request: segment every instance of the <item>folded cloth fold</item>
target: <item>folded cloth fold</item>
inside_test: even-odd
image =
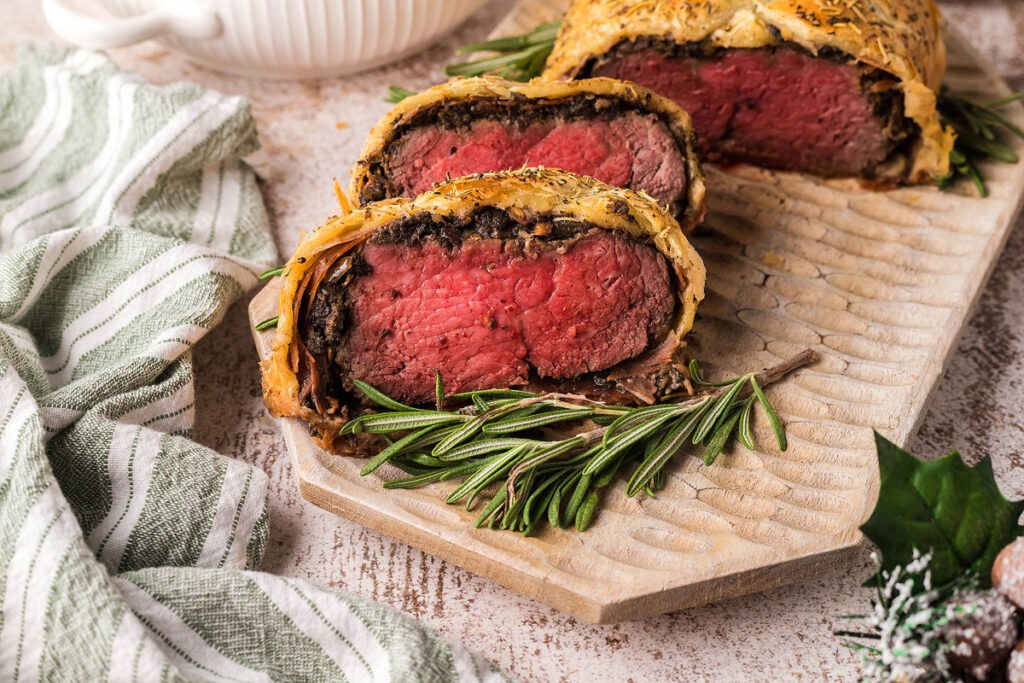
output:
[[[222,319],[227,307],[257,282],[255,272],[276,258],[254,173],[241,159],[259,146],[247,101],[184,84],[156,88],[122,71],[98,52],[23,46],[16,66],[0,78],[0,540],[0,680],[502,680],[504,676],[483,659],[391,609],[345,593],[254,571],[261,559],[268,535],[265,473],[193,442],[194,396],[191,347]]]

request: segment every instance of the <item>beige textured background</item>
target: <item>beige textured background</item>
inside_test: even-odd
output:
[[[202,442],[225,454],[251,461],[270,476],[271,542],[263,568],[347,589],[387,603],[484,652],[508,670],[526,680],[856,680],[858,658],[830,633],[839,626],[836,615],[864,610],[870,593],[858,585],[871,571],[866,552],[843,573],[760,594],[638,622],[607,626],[586,625],[427,555],[309,505],[297,495],[281,437],[262,407],[255,353],[246,327],[245,302],[241,302],[196,350],[198,434]],[[355,77],[308,83],[268,83],[233,78],[206,71],[153,44],[113,51],[114,60],[156,83],[184,80],[251,98],[265,148],[252,159],[262,177],[279,250],[290,251],[301,229],[312,227],[335,208],[329,178],[346,174],[369,127],[389,107],[379,99],[388,83],[417,89],[437,81],[453,47],[485,36],[513,2],[495,0],[441,45],[396,66]],[[1002,488],[1008,495],[1024,496],[1024,410],[1019,399],[1024,390],[1024,235],[1020,220],[965,333],[913,448],[920,455],[937,456],[958,446],[971,461],[991,453]],[[942,4],[948,18],[991,60],[1013,88],[1024,88],[1024,4],[1018,0],[962,0]],[[0,69],[14,62],[16,45],[26,40],[54,40],[42,20],[37,0],[0,0]]]

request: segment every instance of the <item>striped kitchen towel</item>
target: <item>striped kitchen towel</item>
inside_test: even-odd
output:
[[[241,158],[257,148],[257,135],[245,101],[184,84],[155,88],[121,71],[97,52],[26,46],[16,67],[0,77],[0,616],[0,681],[197,680],[502,680],[486,661],[386,607],[299,581],[256,572],[268,535],[265,473],[192,442],[194,410],[190,349],[223,315],[228,305],[256,283],[255,271],[276,259],[256,179]]]

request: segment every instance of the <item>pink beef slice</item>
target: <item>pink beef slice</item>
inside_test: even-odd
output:
[[[525,165],[557,168],[592,177],[615,186],[645,191],[662,203],[672,203],[682,199],[686,186],[685,161],[675,140],[665,126],[655,115],[625,112],[609,118],[564,120],[553,118],[523,125],[510,126],[494,119],[480,119],[461,129],[451,129],[433,125],[417,127],[404,134],[396,144],[389,166],[394,189],[402,196],[416,196],[430,189],[433,184],[445,180],[446,174],[453,178],[476,173],[521,168]]]
[[[887,158],[891,149],[885,133],[885,123],[875,116],[872,104],[860,86],[858,66],[815,57],[790,49],[731,49],[710,57],[673,56],[651,48],[624,52],[595,64],[592,75],[632,80],[674,100],[691,115],[699,139],[702,158],[712,161],[741,161],[780,169],[807,171],[824,175],[861,175]]]
[[[373,271],[349,284],[349,334],[343,348],[351,376],[368,382],[397,399],[419,404],[433,401],[436,368],[441,371],[447,393],[519,385],[527,382],[532,367],[540,377],[563,379],[611,367],[646,350],[652,335],[669,322],[674,306],[666,261],[654,248],[605,232],[597,232],[579,239],[564,255],[548,244],[529,257],[497,240],[471,239],[452,249],[430,241],[413,246],[390,243],[367,244],[362,256]]]

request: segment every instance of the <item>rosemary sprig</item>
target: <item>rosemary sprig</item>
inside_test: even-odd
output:
[[[346,423],[339,435],[365,433],[385,435],[390,443],[360,471],[364,477],[388,461],[410,476],[386,482],[384,488],[409,488],[436,481],[462,480],[446,499],[450,505],[466,500],[467,509],[496,482],[502,484],[479,515],[476,524],[529,533],[543,520],[562,528],[572,525],[582,531],[588,526],[600,502],[599,490],[608,485],[622,468],[633,468],[625,490],[629,498],[644,492],[651,497],[665,485],[665,465],[689,444],[704,446],[704,463],[712,464],[739,429],[740,441],[753,451],[754,445],[750,430],[750,415],[755,399],[767,415],[780,450],[787,448],[783,426],[761,388],[814,361],[817,355],[810,349],[776,366],[719,383],[705,382],[695,361],[690,364],[691,379],[703,389],[678,401],[640,407],[606,405],[574,395],[503,390],[487,390],[445,396],[439,377],[434,410],[403,405],[363,381],[354,382],[363,395],[386,411],[366,414]],[[556,436],[545,427],[575,425],[572,435]]]
[[[552,50],[561,22],[555,21],[539,25],[529,32],[524,34],[480,42],[464,46],[457,50],[455,54],[468,54],[487,51],[497,54],[475,60],[447,65],[444,69],[445,74],[452,76],[478,76],[486,74],[493,74],[517,81],[527,81],[538,76],[543,72],[547,58]],[[416,92],[396,86],[389,86],[387,95],[383,100],[396,104]]]
[[[496,55],[466,62],[448,65],[444,70],[448,76],[477,76],[485,74],[496,74],[511,80],[527,81],[541,74],[548,56],[552,50],[561,22],[554,21],[539,25],[526,34],[496,39],[467,45],[457,50],[457,54],[467,54],[486,51],[498,53]]]
[[[281,265],[264,271],[257,276],[260,281],[265,280],[282,275],[286,269],[287,265]],[[261,321],[254,326],[255,331],[264,331],[277,326],[280,317],[277,316]]]
[[[953,149],[950,153],[951,168],[949,173],[935,180],[938,187],[944,190],[950,187],[958,177],[969,177],[982,197],[989,195],[984,180],[977,166],[980,161],[989,158],[1008,163],[1016,163],[1019,157],[1010,147],[999,139],[1005,131],[1024,140],[1024,130],[999,113],[999,109],[1020,99],[1023,93],[1018,93],[985,103],[978,103],[953,94],[943,86],[938,98],[937,106],[942,121],[956,132],[957,138]]]
[[[388,86],[388,93],[384,100],[384,101],[392,103],[397,103],[410,96],[411,96],[417,93],[411,90],[391,85],[393,86]]]
[[[257,331],[264,331],[271,328],[276,327],[279,321],[279,317],[277,316],[270,318],[266,319],[256,324],[254,328]]]
[[[265,280],[282,275],[286,269],[287,265],[282,265],[280,266],[274,267],[264,271],[257,276],[260,281]]]

